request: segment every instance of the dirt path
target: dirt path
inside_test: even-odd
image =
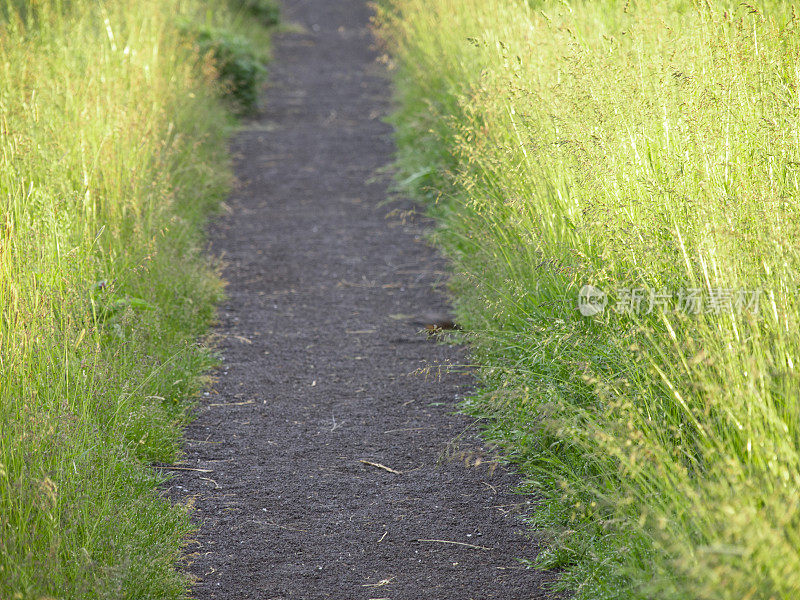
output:
[[[241,186],[229,201],[231,210],[212,231],[213,248],[226,259],[229,301],[222,307],[219,329],[225,364],[189,432],[184,466],[204,471],[178,471],[170,493],[181,498],[193,497],[202,528],[189,548],[188,569],[197,579],[194,594],[199,599],[503,599],[542,598],[543,575],[524,567],[515,559],[535,557],[535,544],[525,537],[516,515],[525,499],[509,492],[515,478],[486,462],[476,467],[441,459],[470,422],[449,413],[470,384],[469,375],[446,374],[441,380],[409,374],[427,366],[461,361],[459,350],[429,341],[406,316],[446,309],[445,299],[433,289],[442,279],[442,262],[421,240],[423,222],[386,216],[399,206],[378,206],[387,197],[386,182],[374,182],[376,170],[392,160],[391,129],[380,120],[388,112],[389,84],[371,49],[364,0],[288,0],[283,16],[309,32],[277,35],[266,113],[240,133],[234,147]],[[359,461],[377,462],[403,473],[397,474]]]

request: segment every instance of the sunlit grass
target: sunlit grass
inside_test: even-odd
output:
[[[154,461],[172,462],[177,456],[188,398],[198,391],[200,374],[213,358],[195,341],[211,321],[221,285],[200,250],[202,223],[230,184],[225,143],[232,121],[220,98],[213,56],[199,56],[195,42],[180,25],[189,21],[236,28],[236,13],[224,2],[198,2],[193,0],[35,1],[0,3],[0,598],[183,598],[187,584],[174,568],[190,524],[186,508],[173,506],[155,488],[165,478],[147,465]]]
[[[779,2],[513,2],[506,0],[393,0],[384,4],[378,26],[397,62],[399,163],[406,183],[431,202],[444,224],[438,238],[454,260],[456,301],[483,373],[484,388],[465,408],[492,418],[488,433],[522,464],[531,488],[547,498],[532,521],[553,534],[541,564],[566,568],[562,581],[581,598],[794,598],[800,596],[800,347],[798,170],[800,163],[800,23],[793,7]],[[761,291],[759,311],[725,308],[695,315],[673,310],[626,316],[611,310],[590,319],[577,312],[578,290],[588,282],[609,292],[613,304],[623,287],[674,291],[696,288],[707,299],[719,289]]]

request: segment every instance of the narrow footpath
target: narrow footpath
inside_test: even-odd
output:
[[[391,128],[383,122],[390,105],[390,83],[373,50],[365,0],[286,0],[283,19],[303,31],[277,34],[263,113],[244,127],[233,144],[239,185],[211,232],[212,252],[223,257],[229,298],[222,306],[216,334],[224,361],[187,432],[186,454],[169,486],[173,499],[192,502],[200,529],[188,546],[185,567],[194,579],[193,596],[200,599],[354,599],[429,600],[544,599],[547,577],[517,559],[534,559],[537,549],[519,518],[528,500],[512,492],[516,480],[479,448],[467,418],[452,415],[457,402],[470,389],[471,377],[439,368],[464,361],[462,350],[431,340],[422,332],[426,313],[447,313],[442,259],[423,241],[426,223],[407,201],[386,202],[388,182],[379,170],[392,160]]]

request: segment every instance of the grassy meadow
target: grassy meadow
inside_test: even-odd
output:
[[[167,476],[148,465],[175,461],[192,397],[202,386],[201,375],[214,359],[197,341],[213,318],[214,303],[221,295],[221,283],[201,251],[203,222],[230,186],[226,141],[233,125],[232,112],[252,107],[252,89],[262,76],[266,30],[258,23],[271,21],[270,3],[185,0],[1,0],[0,5],[0,599],[183,598],[188,584],[176,570],[182,544],[192,529],[189,506],[172,506],[157,488]]]
[[[463,409],[485,419],[486,433],[522,471],[527,489],[542,499],[528,519],[547,545],[537,566],[562,570],[560,585],[580,599],[792,599],[800,597],[800,220],[800,18],[793,4],[775,1],[743,3],[718,0],[541,1],[531,0],[382,0],[376,24],[397,82],[396,132],[401,185],[425,201],[442,224],[434,236],[453,262],[452,289],[474,362],[480,366],[480,387]],[[606,292],[606,309],[585,317],[578,309],[579,292],[586,284]]]

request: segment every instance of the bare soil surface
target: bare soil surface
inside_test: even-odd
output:
[[[186,456],[175,473],[169,492],[173,499],[192,502],[200,529],[187,548],[186,569],[195,579],[193,594],[198,599],[540,599],[551,576],[527,568],[519,559],[534,559],[538,550],[519,518],[529,500],[512,492],[517,478],[497,465],[472,436],[469,419],[452,413],[472,383],[469,373],[440,370],[439,366],[463,362],[462,350],[431,340],[423,331],[427,313],[448,312],[442,289],[444,262],[423,240],[426,221],[414,215],[411,203],[387,203],[387,180],[378,173],[392,158],[391,128],[382,121],[390,107],[390,84],[371,46],[366,3],[362,0],[286,0],[284,18],[305,32],[278,34],[263,115],[245,126],[233,144],[240,186],[229,200],[229,211],[211,229],[213,252],[225,258],[228,299],[221,309],[217,335],[224,362],[187,433]]]

